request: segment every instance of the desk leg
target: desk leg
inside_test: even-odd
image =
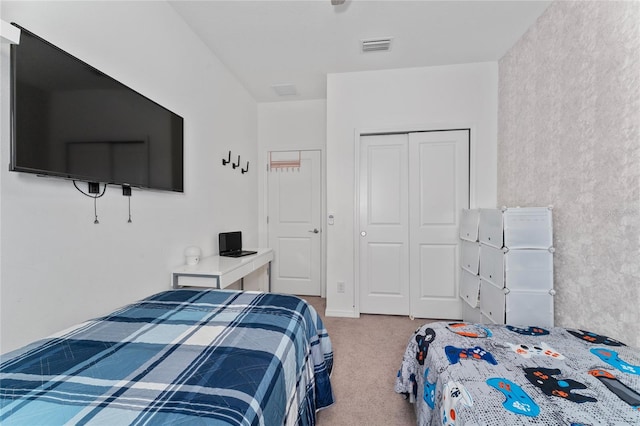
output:
[[[175,289],[179,288],[178,283],[178,275],[176,274],[172,274],[172,288]]]

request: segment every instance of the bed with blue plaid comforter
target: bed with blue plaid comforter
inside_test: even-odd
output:
[[[0,425],[104,424],[109,425],[141,424],[290,425],[314,425],[316,411],[334,403],[330,380],[333,358],[330,339],[317,312],[303,300],[293,296],[253,292],[179,289],[160,293],[123,308],[105,317],[86,322],[56,335],[2,356],[0,367]]]

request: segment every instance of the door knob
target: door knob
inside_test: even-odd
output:
[[[312,229],[314,230],[309,230],[308,232],[316,234],[320,232],[317,228]]]
[[[367,232],[366,231],[362,231],[361,234],[362,238],[363,237],[367,235]]]

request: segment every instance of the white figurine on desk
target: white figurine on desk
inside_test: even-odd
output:
[[[185,249],[184,253],[185,259],[185,263],[188,265],[195,265],[199,263],[201,255],[201,249],[198,247],[194,246],[190,246]]]

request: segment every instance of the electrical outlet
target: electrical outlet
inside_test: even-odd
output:
[[[338,281],[337,284],[337,292],[340,293],[345,293],[345,282],[343,281]]]

